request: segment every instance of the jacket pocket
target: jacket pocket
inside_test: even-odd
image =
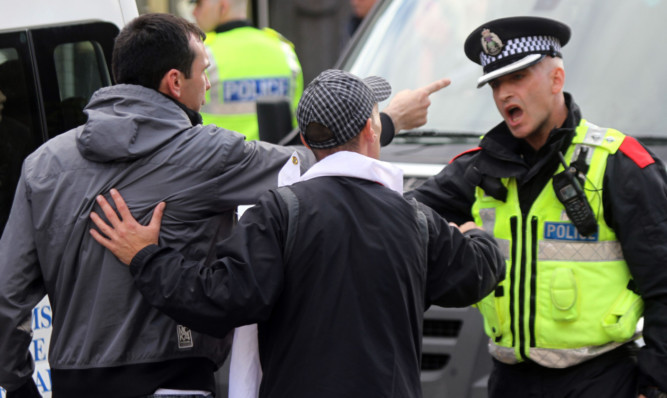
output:
[[[640,296],[626,288],[617,298],[612,306],[602,319],[602,326],[604,330],[611,339],[618,342],[623,342],[628,340],[634,335],[638,321],[643,314],[644,304]]]
[[[576,279],[573,270],[569,268],[556,268],[552,274],[550,285],[550,290],[552,314],[552,318],[557,321],[566,322],[571,322],[576,320],[579,316],[577,308],[578,289]]]

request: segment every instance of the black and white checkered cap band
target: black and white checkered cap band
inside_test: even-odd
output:
[[[557,38],[550,36],[527,36],[529,37],[524,37],[509,39],[502,48],[502,52],[495,56],[491,56],[482,52],[480,54],[480,58],[481,64],[486,72],[486,66],[497,62],[503,59],[514,55],[536,53],[546,53],[552,51],[560,52],[561,50],[560,42]]]
[[[375,104],[388,98],[391,93],[391,87],[385,79],[373,76],[361,79],[347,72],[339,70],[328,70],[323,72],[311,82],[304,92],[297,109],[297,120],[301,134],[305,134],[307,126],[314,121],[327,127],[335,135],[332,139],[320,142],[313,142],[307,139],[308,143],[312,148],[319,149],[329,148],[341,145],[358,135],[371,115],[373,108]]]

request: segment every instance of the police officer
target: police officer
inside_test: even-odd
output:
[[[259,139],[258,125],[256,111],[256,101],[262,97],[284,98],[290,102],[293,115],[303,90],[303,79],[302,70],[292,43],[270,28],[258,29],[252,26],[247,19],[247,0],[192,0],[196,3],[193,13],[198,25],[207,33],[206,44],[211,64],[208,73],[211,86],[206,103],[201,112],[204,124],[213,124],[242,133],[249,139],[254,140]]]
[[[565,74],[560,48],[570,40],[570,29],[562,23],[544,18],[516,17],[490,21],[476,28],[465,41],[465,54],[484,69],[477,87],[488,84],[503,121],[482,137],[479,147],[458,156],[443,170],[409,195],[429,205],[450,221],[457,223],[473,220],[494,234],[507,259],[506,278],[493,293],[476,305],[482,313],[494,366],[489,382],[489,397],[620,397],[657,396],[667,389],[667,268],[664,263],[667,253],[667,181],[664,164],[633,138],[611,128],[600,127],[584,119],[572,96],[564,92]],[[645,347],[637,348],[637,323],[643,315]]]

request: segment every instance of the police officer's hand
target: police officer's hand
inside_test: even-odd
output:
[[[162,216],[165,206],[164,202],[159,203],[154,210],[149,226],[144,226],[138,223],[132,215],[123,199],[116,189],[112,189],[110,192],[118,210],[118,215],[101,194],[96,198],[105,215],[111,224],[110,226],[93,211],[90,216],[102,234],[94,229],[90,229],[90,233],[96,241],[112,252],[124,264],[129,265],[135,255],[145,247],[152,244],[157,244]]]
[[[395,95],[383,112],[390,116],[394,125],[395,132],[417,128],[423,125],[427,122],[427,111],[431,103],[429,96],[447,86],[452,82],[447,77],[433,82],[423,87],[413,90],[403,90],[395,94]]]
[[[452,222],[448,223],[452,226],[456,227],[462,233],[464,233],[470,230],[475,229],[482,229],[482,228],[472,221],[468,221],[460,226]]]

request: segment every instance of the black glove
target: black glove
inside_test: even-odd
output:
[[[647,397],[648,398],[667,398],[667,393],[661,392],[658,388],[654,387],[645,387],[641,389],[640,393]]]
[[[6,398],[42,398],[34,381],[31,377],[23,386],[22,386],[16,390],[12,391],[7,391]]]

